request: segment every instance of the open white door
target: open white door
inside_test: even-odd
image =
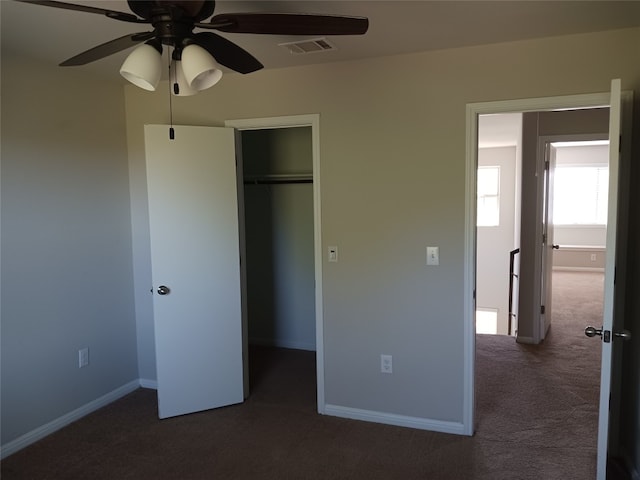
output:
[[[549,142],[541,139],[542,144],[540,147],[544,154],[545,171],[544,176],[543,233],[542,240],[541,289],[539,329],[539,339],[544,339],[551,323],[552,315],[552,306],[553,250],[557,248],[554,241],[553,199],[555,166],[556,162],[556,148]]]
[[[149,205],[158,396],[160,419],[243,402],[243,357],[239,225],[234,130],[230,128],[196,127],[179,126],[175,127],[175,140],[169,140],[169,127],[165,125],[146,125],[145,140]]]
[[[599,414],[597,468],[597,480],[606,480],[606,475],[609,433],[609,415],[613,350],[616,345],[614,327],[614,291],[616,247],[619,156],[622,111],[621,106],[621,83],[620,79],[614,79],[611,85],[609,134],[610,149],[609,156],[609,182],[606,251],[606,259],[604,287],[603,322],[602,330],[594,332],[602,337],[602,353]],[[590,336],[591,332],[585,332]]]

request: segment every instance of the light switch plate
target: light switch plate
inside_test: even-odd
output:
[[[427,247],[426,248],[426,264],[429,265],[439,265],[439,247],[435,246],[429,246]]]
[[[89,349],[87,348],[83,348],[78,351],[78,362],[79,362],[78,366],[79,368],[83,368],[89,365]]]
[[[338,261],[338,247],[336,246],[329,246],[328,249],[328,262],[337,263]]]
[[[381,373],[385,373],[389,374],[393,373],[393,362],[392,355],[382,354],[381,355]]]

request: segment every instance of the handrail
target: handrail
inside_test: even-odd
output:
[[[509,282],[509,289],[508,312],[508,334],[511,335],[512,333],[512,320],[515,315],[512,310],[513,302],[513,290],[514,278],[519,277],[514,272],[515,255],[520,253],[520,248],[516,248],[510,252]]]

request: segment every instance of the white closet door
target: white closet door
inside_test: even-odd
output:
[[[175,126],[175,140],[169,140],[169,127],[165,125],[146,125],[145,130],[151,245],[159,416],[165,418],[242,402],[243,398],[242,323],[237,184],[234,129],[229,128]]]

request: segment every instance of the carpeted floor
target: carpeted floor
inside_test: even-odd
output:
[[[555,320],[544,346],[521,346],[508,337],[479,335],[477,339],[477,434],[471,438],[322,416],[316,414],[314,352],[260,348],[251,349],[252,394],[244,404],[161,421],[157,420],[156,392],[142,388],[2,461],[2,480],[21,479],[386,479],[586,480],[595,478],[599,343],[582,335],[585,322],[598,323],[598,302],[588,303],[602,287],[602,275],[560,274],[556,283]]]
[[[478,335],[476,368],[477,372],[477,439],[496,447],[496,443],[503,442],[505,447],[500,455],[501,461],[516,463],[520,461],[540,471],[540,479],[580,478],[589,479],[595,478],[601,349],[599,340],[585,337],[584,328],[588,325],[601,326],[602,319],[603,273],[554,272],[553,287],[553,318],[551,328],[543,344],[538,346],[515,344],[500,336]],[[561,464],[573,466],[568,476],[560,475]],[[485,369],[491,373],[485,376]]]

